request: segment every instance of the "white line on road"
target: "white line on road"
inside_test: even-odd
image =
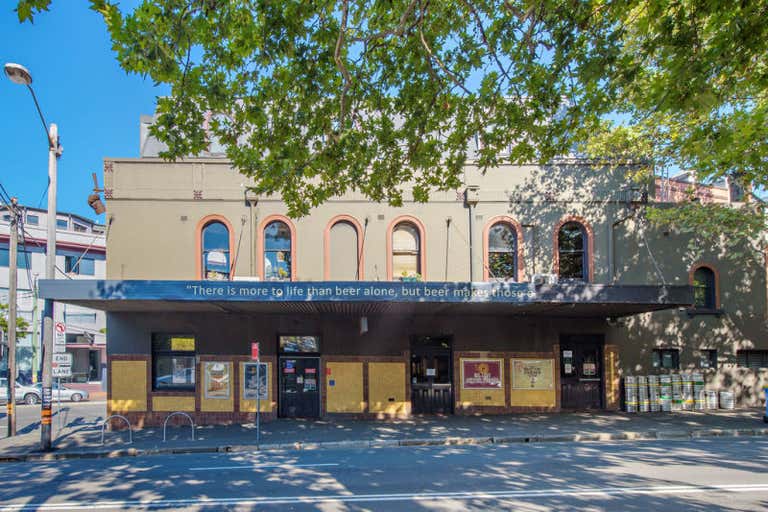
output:
[[[294,468],[317,467],[338,466],[338,463],[326,463],[304,464],[291,464],[286,463],[282,464],[268,464],[246,465],[221,466],[205,467],[197,467],[189,468],[190,471],[228,470],[229,469],[257,469],[272,468],[289,469]]]
[[[665,486],[550,489],[511,491],[418,493],[390,494],[292,496],[274,497],[229,498],[212,498],[206,497],[182,499],[126,500],[87,502],[38,503],[16,504],[0,506],[0,511],[16,512],[32,510],[54,511],[65,510],[94,510],[124,508],[130,507],[135,508],[152,509],[197,506],[202,507],[209,506],[306,504],[367,502],[420,501],[462,500],[483,499],[515,499],[558,497],[564,496],[575,497],[599,497],[621,495],[663,495],[668,494],[735,493],[763,492],[768,491],[768,484],[726,484],[705,486],[689,485]]]

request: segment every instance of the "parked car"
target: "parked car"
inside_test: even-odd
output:
[[[25,386],[15,382],[15,401],[31,405],[37,404],[41,402],[42,393],[39,387],[31,386]],[[7,387],[7,378],[0,378],[0,403],[6,404],[8,400]]]
[[[82,390],[69,388],[62,384],[61,389],[61,400],[65,400],[74,402],[78,402],[89,399],[89,392]],[[59,387],[55,382],[52,387],[52,400],[55,401],[59,399]],[[41,383],[35,384],[35,388],[40,395],[42,395],[42,387]]]

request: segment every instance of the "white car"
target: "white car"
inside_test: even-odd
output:
[[[87,391],[69,388],[63,385],[62,384],[60,394],[61,400],[76,402],[89,399],[89,395]],[[55,401],[59,400],[59,387],[55,382],[52,387],[52,400]],[[35,388],[40,395],[42,395],[42,384],[40,383],[35,384]]]
[[[41,402],[41,393],[40,389],[33,386],[25,386],[15,382],[15,401],[31,405],[37,404]],[[7,385],[7,378],[0,378],[0,403],[6,404],[8,400]]]

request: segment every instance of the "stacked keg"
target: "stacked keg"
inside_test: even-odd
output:
[[[661,411],[666,412],[672,412],[672,383],[670,375],[659,375],[660,389],[660,401]]]
[[[638,411],[641,412],[645,412],[646,413],[650,411],[649,390],[648,385],[648,380],[646,376],[637,376],[637,383]]]
[[[637,412],[638,406],[638,385],[636,377],[632,376],[628,376],[624,378],[625,390],[625,408],[626,412],[631,413]]]
[[[661,409],[661,400],[660,385],[659,376],[655,375],[649,375],[647,379],[648,381],[650,409],[651,412],[659,412]]]
[[[707,409],[706,405],[705,384],[703,374],[699,372],[692,374],[695,410],[699,411]]]
[[[719,393],[720,401],[720,408],[724,409],[731,410],[735,409],[735,403],[734,392],[722,391]]]
[[[674,412],[681,411],[683,406],[682,383],[682,377],[678,374],[673,374],[671,376],[672,399],[672,403],[671,410]]]
[[[692,411],[694,408],[694,389],[692,375],[689,373],[681,374],[682,387],[681,391],[682,401],[682,410],[688,411]]]

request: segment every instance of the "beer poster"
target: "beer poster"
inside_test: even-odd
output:
[[[227,362],[213,361],[208,361],[204,363],[204,397],[207,399],[230,399],[230,384],[231,364]]]
[[[553,359],[512,359],[512,389],[518,389],[541,390],[550,390],[554,388],[554,384]]]
[[[503,359],[461,359],[461,377],[462,389],[503,389]]]

